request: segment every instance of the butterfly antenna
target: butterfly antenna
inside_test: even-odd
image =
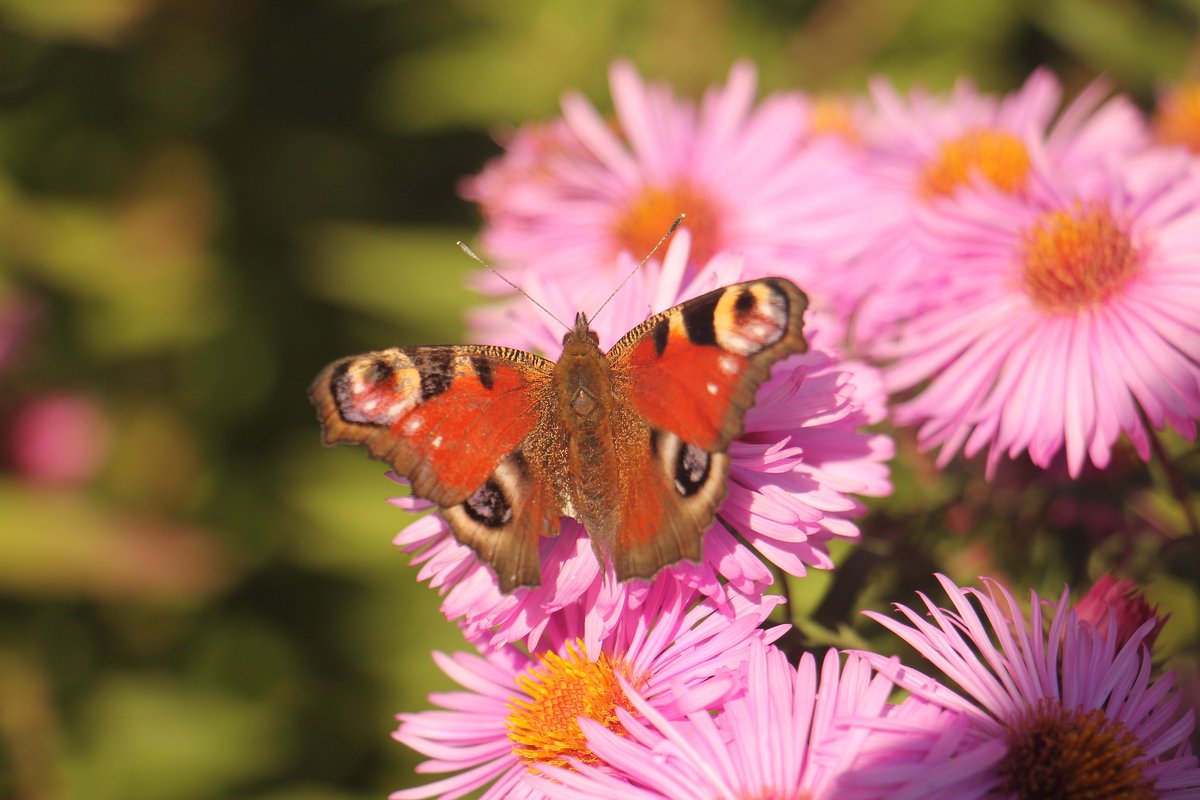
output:
[[[687,215],[682,212],[674,221],[666,232],[658,241],[651,250],[639,263],[633,270],[632,269],[595,312],[591,315],[590,320],[594,320],[603,309],[623,287],[657,251],[662,245],[674,232]]]
[[[475,254],[468,245],[461,241],[456,241],[457,246],[471,258],[495,274],[503,281],[514,289],[543,311],[549,316],[565,328],[568,332],[572,330],[572,327],[567,325],[542,304],[535,299],[519,286],[510,280],[488,263]]]

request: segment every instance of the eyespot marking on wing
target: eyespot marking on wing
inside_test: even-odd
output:
[[[674,488],[681,497],[692,497],[701,491],[708,482],[711,470],[712,455],[703,449],[685,442],[675,433],[650,429],[649,436],[649,447],[653,457],[658,461],[664,471],[671,479]]]
[[[490,528],[501,528],[511,520],[513,513],[512,504],[504,494],[495,478],[490,478],[465,501],[464,508],[469,517],[485,527]]]
[[[720,296],[714,310],[716,343],[728,351],[746,357],[751,357],[779,341],[786,335],[789,317],[789,298],[783,290],[768,281],[760,281],[729,290]]]
[[[377,426],[389,426],[419,404],[420,400],[405,389],[419,381],[419,370],[415,369],[410,359],[400,352],[388,356],[369,359],[347,359],[336,366],[330,373],[329,388],[338,413],[345,422]]]

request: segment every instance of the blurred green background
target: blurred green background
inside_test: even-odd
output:
[[[462,286],[473,265],[452,246],[479,226],[474,210],[456,196],[456,183],[500,151],[492,137],[523,122],[555,116],[560,93],[574,86],[607,107],[606,65],[620,55],[689,96],[722,79],[735,57],[754,58],[766,89],[861,92],[871,74],[943,90],[961,73],[996,91],[1015,88],[1036,65],[1051,65],[1074,91],[1102,73],[1148,108],[1159,85],[1188,75],[1196,55],[1198,0],[861,1],[703,0],[593,2],[332,0],[0,0],[0,511],[0,798],[347,800],[380,796],[413,781],[414,754],[388,738],[396,711],[423,709],[428,691],[447,686],[427,655],[463,642],[389,540],[407,518],[383,502],[395,489],[359,450],[322,448],[305,390],[313,375],[332,357],[388,345],[462,341],[461,314],[475,299]],[[1174,530],[1178,514],[1135,459],[1082,483],[1026,491],[1035,474],[1015,470],[989,488],[972,469],[938,475],[902,435],[896,498],[877,504],[862,549],[839,549],[842,570],[796,583],[809,641],[879,635],[851,617],[855,608],[903,599],[937,567],[968,578],[987,568],[1056,595],[1065,581],[1091,582],[1098,551],[1138,572],[1161,542],[1145,529]],[[1147,565],[1141,575],[1176,616],[1161,641],[1195,693],[1197,611],[1194,585]],[[1037,535],[1045,511],[1065,494],[1073,500],[1066,539]],[[880,578],[879,563],[903,541],[912,559]],[[1113,480],[1130,490],[1136,513],[1110,503]]]

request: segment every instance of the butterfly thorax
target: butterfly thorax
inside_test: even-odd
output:
[[[555,368],[554,379],[564,422],[569,428],[598,421],[604,417],[611,403],[604,402],[611,394],[609,365],[598,346],[596,334],[588,328],[586,318],[581,312],[577,318],[575,328],[565,335],[563,352]]]
[[[561,420],[567,435],[568,473],[560,490],[564,511],[584,524],[590,531],[602,528],[616,501],[617,488],[612,477],[618,474],[611,421],[613,395],[609,363],[600,349],[597,336],[588,326],[586,316],[581,313],[577,315],[575,327],[564,337],[563,352],[555,367],[553,379]]]

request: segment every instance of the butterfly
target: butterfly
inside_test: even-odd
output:
[[[700,561],[703,537],[725,494],[730,467],[729,444],[742,433],[744,416],[774,363],[807,349],[802,326],[808,297],[787,278],[770,277],[719,288],[653,316],[630,331],[605,354],[582,312],[563,339],[563,351],[557,363],[525,351],[490,345],[400,347],[346,357],[329,364],[314,381],[309,394],[319,413],[325,444],[356,443],[410,481],[413,494],[436,504],[454,536],[494,569],[502,592],[540,584],[539,539],[559,534],[561,516],[576,519],[587,530],[600,563],[610,558],[618,579],[649,578],[680,560]]]

